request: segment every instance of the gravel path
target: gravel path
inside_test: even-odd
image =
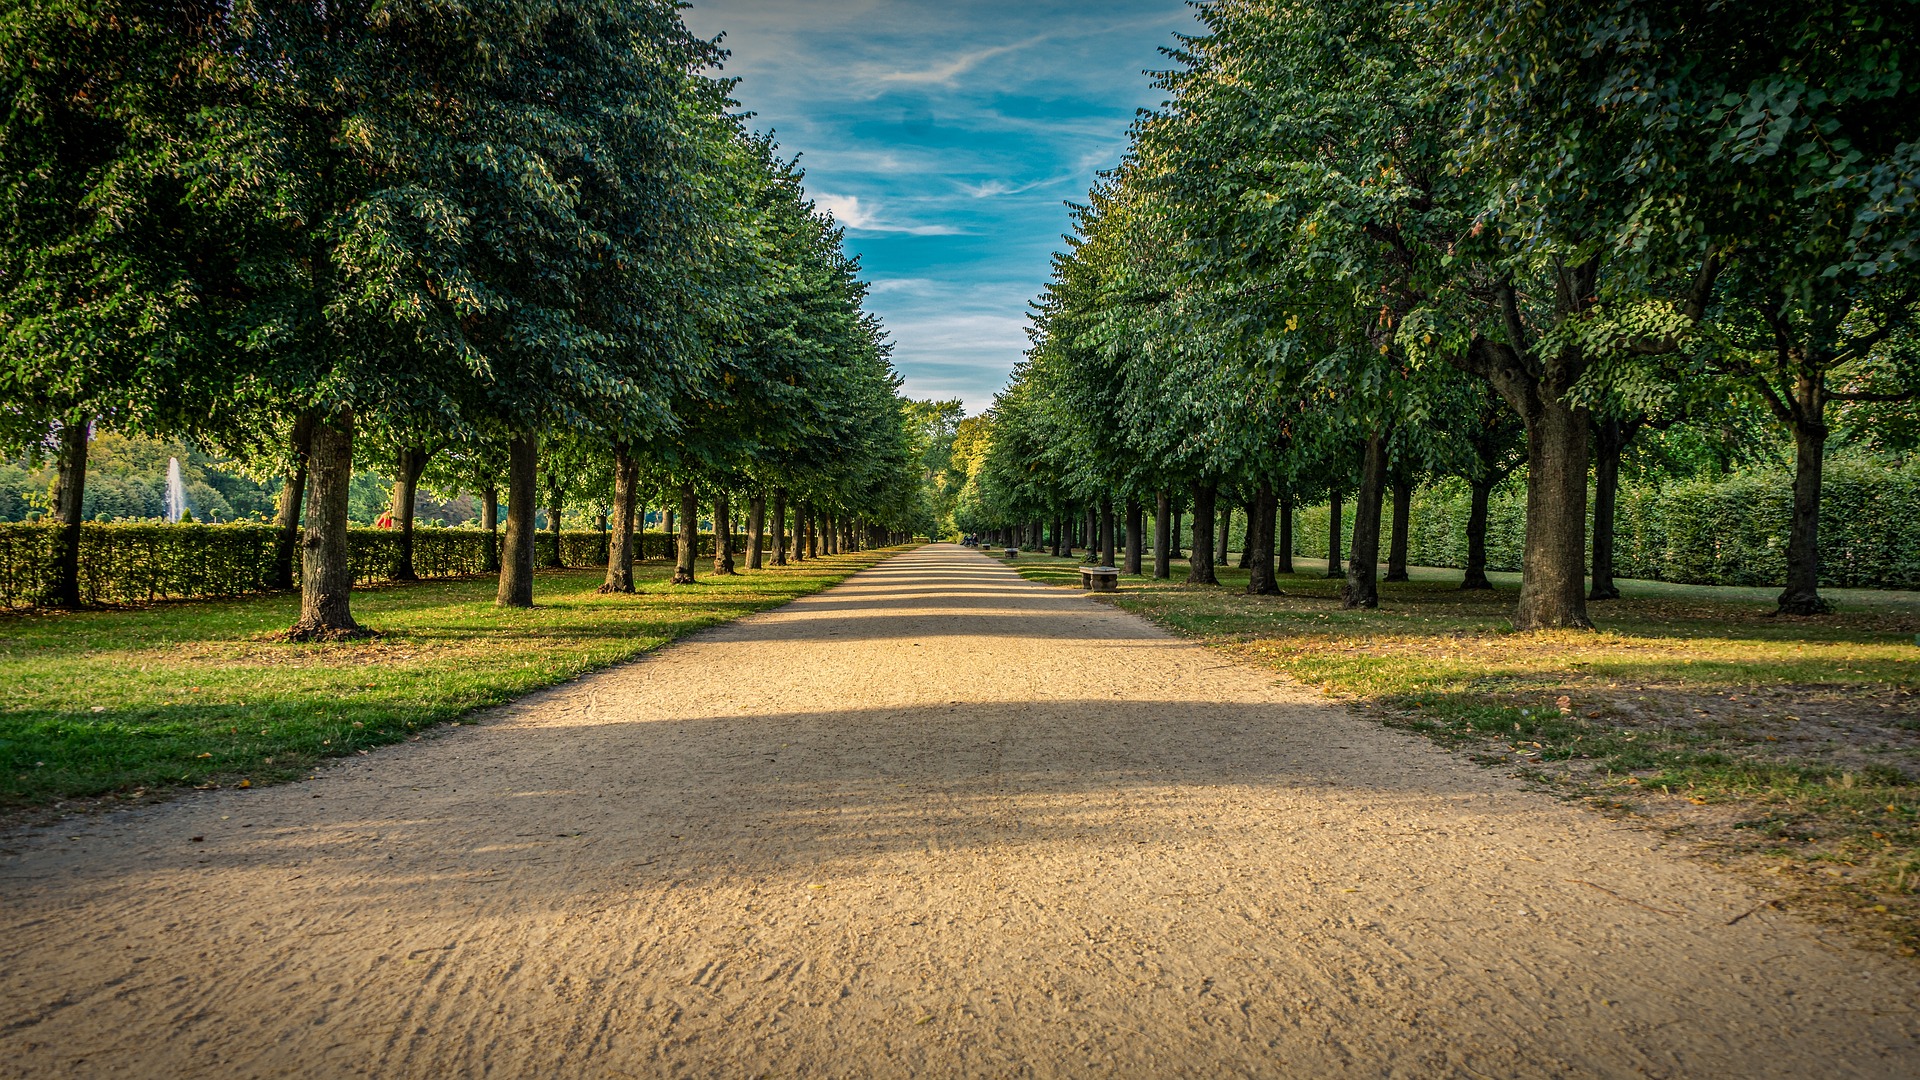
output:
[[[266,790],[220,792],[0,840],[0,1076],[696,1076],[799,1075],[1912,1076],[1920,1067],[1913,967],[1843,945],[1711,868],[1662,850],[1657,838],[1545,797],[1073,593],[1028,583],[978,553],[936,545],[891,560],[840,587],[503,708],[488,723],[327,768],[318,780]]]

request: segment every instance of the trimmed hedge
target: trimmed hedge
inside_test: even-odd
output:
[[[80,560],[81,590],[86,603],[131,604],[162,600],[226,597],[266,591],[279,530],[262,524],[87,524],[82,525]],[[59,527],[51,524],[0,523],[0,607],[34,607],[43,593]],[[453,577],[484,572],[486,533],[479,529],[415,527],[413,565],[421,578]],[[356,528],[348,531],[355,582],[363,585],[393,580],[399,556],[399,536],[391,530]],[[563,531],[560,540],[562,564],[575,567],[605,566],[609,536],[597,531]],[[672,558],[678,537],[658,533],[636,533],[637,558]],[[544,530],[536,536],[536,565],[548,565],[553,551],[553,533]],[[711,558],[715,540],[704,532],[697,555]],[[746,537],[736,534],[737,549],[744,554]]]
[[[1621,489],[1616,508],[1615,575],[1690,584],[1774,586],[1783,584],[1792,506],[1791,474],[1777,470],[1736,473],[1723,479],[1685,481],[1657,489]],[[1821,522],[1821,584],[1830,587],[1920,589],[1920,461],[1898,468],[1855,458],[1829,460],[1824,475]],[[1454,479],[1416,492],[1409,522],[1409,561],[1417,566],[1464,567],[1470,493],[1464,483]],[[1519,570],[1524,543],[1525,495],[1523,479],[1497,488],[1490,500],[1487,543],[1489,570]],[[1327,507],[1319,506],[1295,512],[1296,558],[1326,559]],[[1344,546],[1351,538],[1351,504],[1343,510]],[[1392,522],[1389,513],[1383,522],[1382,552],[1386,551]]]

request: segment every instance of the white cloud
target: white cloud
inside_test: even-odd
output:
[[[874,80],[882,84],[897,83],[924,85],[953,86],[958,78],[988,60],[1046,42],[1051,35],[1037,35],[1022,41],[980,49],[965,53],[947,62],[919,70],[879,72],[871,75]]]
[[[955,226],[940,224],[921,224],[891,220],[876,209],[871,208],[858,196],[814,191],[813,197],[819,208],[831,214],[836,221],[851,231],[857,231],[925,236],[960,234],[963,230]]]

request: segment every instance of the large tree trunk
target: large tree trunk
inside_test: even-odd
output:
[[[483,560],[483,571],[489,573],[497,573],[501,568],[498,531],[499,522],[498,509],[498,486],[489,481],[482,491],[482,523],[487,535]]]
[[[764,567],[762,549],[766,515],[766,497],[762,494],[756,494],[750,497],[747,525],[747,540],[746,567],[751,570],[758,570]]]
[[[1342,594],[1343,608],[1378,608],[1378,561],[1381,519],[1387,479],[1388,456],[1386,435],[1377,433],[1368,438],[1363,462],[1361,481],[1356,496],[1351,551]]]
[[[1408,530],[1410,526],[1410,509],[1414,486],[1412,476],[1404,472],[1392,478],[1392,533],[1389,550],[1388,565],[1384,582],[1405,582],[1410,580],[1408,572]]]
[[[775,488],[773,498],[773,566],[788,566],[787,535],[787,492],[785,488]]]
[[[638,463],[625,442],[617,441],[613,444],[614,456],[614,486],[606,579],[599,591],[603,593],[632,593],[634,589],[633,567],[638,471]]]
[[[353,571],[348,536],[354,419],[351,410],[343,410],[334,418],[317,422],[310,440],[308,469],[312,486],[312,500],[303,537],[302,606],[298,622],[287,633],[289,640],[336,640],[366,635],[366,631],[353,619],[350,608]]]
[[[536,558],[535,552],[538,469],[538,444],[535,436],[527,434],[511,437],[508,448],[507,516],[496,599],[499,606],[527,608],[533,606],[533,581]]]
[[[398,551],[393,576],[397,581],[413,581],[418,579],[413,559],[415,508],[418,482],[432,454],[431,450],[408,447],[397,452],[396,473],[391,495],[390,508],[394,529],[398,537]]]
[[[715,550],[713,560],[713,573],[718,576],[727,576],[736,573],[731,543],[733,538],[730,499],[729,495],[723,491],[716,493],[713,499],[713,517]]]
[[[309,410],[298,415],[293,422],[289,439],[294,461],[294,466],[278,499],[276,523],[278,534],[269,585],[277,589],[291,589],[294,584],[294,560],[299,543],[308,473],[308,457],[314,424],[314,413]]]
[[[1184,510],[1180,508],[1175,508],[1172,514],[1172,521],[1169,531],[1169,557],[1175,559],[1184,558],[1185,554],[1181,548],[1180,540],[1184,534],[1183,527]]]
[[[1486,575],[1487,563],[1487,535],[1490,495],[1496,481],[1490,476],[1470,481],[1470,511],[1466,529],[1467,551],[1465,576],[1461,589],[1466,590],[1490,590],[1494,587]]]
[[[1589,428],[1589,412],[1542,392],[1538,406],[1524,417],[1528,448],[1528,497],[1522,586],[1514,620],[1516,631],[1570,628],[1592,629],[1585,605],[1586,508]]]
[[[1240,552],[1236,564],[1238,568],[1250,570],[1252,565],[1252,557],[1253,531],[1255,527],[1253,517],[1255,513],[1253,501],[1242,504],[1248,516]]]
[[[1797,387],[1793,428],[1796,452],[1792,521],[1787,552],[1786,584],[1777,601],[1777,614],[1812,615],[1827,613],[1832,607],[1819,595],[1819,519],[1823,480],[1824,444],[1829,432],[1824,422],[1824,389],[1819,380],[1802,377]]]
[[[1219,500],[1219,533],[1214,555],[1216,566],[1226,562],[1230,553],[1231,528],[1233,515],[1233,508],[1230,496]]]
[[[1170,542],[1171,522],[1169,493],[1163,489],[1156,493],[1154,547],[1154,566],[1153,577],[1158,580],[1170,580]]]
[[[1276,496],[1272,483],[1263,479],[1259,484],[1249,509],[1246,538],[1244,546],[1249,554],[1247,593],[1251,595],[1279,595],[1281,591],[1275,575],[1274,556],[1274,531],[1276,512]]]
[[[1192,549],[1189,558],[1190,569],[1185,583],[1213,585],[1218,583],[1214,568],[1213,542],[1214,508],[1216,489],[1211,485],[1196,483],[1193,487],[1192,521],[1193,525]]]
[[[1609,418],[1595,424],[1593,449],[1595,483],[1589,600],[1617,599],[1620,594],[1614,580],[1615,531],[1619,469],[1622,454],[1640,429],[1640,421]]]
[[[1103,495],[1099,503],[1099,516],[1101,531],[1101,566],[1117,566],[1117,553],[1116,523],[1111,496]]]
[[[1055,557],[1062,557],[1063,543],[1062,533],[1064,523],[1062,517],[1056,514],[1052,520],[1052,531],[1050,541],[1050,554]]]
[[[1282,488],[1276,511],[1276,577],[1281,574],[1294,574],[1293,555],[1294,550],[1293,521],[1294,508],[1291,484]]]
[[[1130,496],[1125,502],[1126,533],[1125,548],[1125,573],[1137,576],[1142,573],[1144,510],[1138,499]]]
[[[1342,494],[1336,486],[1329,489],[1329,514],[1328,563],[1325,577],[1331,578],[1343,578],[1345,574],[1341,551],[1344,540],[1342,525]]]
[[[689,482],[680,485],[680,502],[678,532],[676,547],[676,567],[671,579],[671,584],[695,584],[697,579],[695,571],[698,536],[698,510],[697,497],[693,484]]]
[[[561,548],[563,497],[561,483],[557,476],[550,475],[548,486],[549,503],[548,510],[548,521],[553,543],[551,553],[546,560],[545,565],[550,568],[563,568],[565,564]]]
[[[56,480],[52,495],[54,521],[60,528],[50,569],[48,585],[43,600],[49,606],[72,609],[80,607],[79,554],[84,512],[84,485],[86,480],[90,418],[83,414],[74,421],[63,424],[60,431]]]

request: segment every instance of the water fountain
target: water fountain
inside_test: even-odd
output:
[[[163,514],[166,521],[170,523],[177,523],[188,508],[180,466],[177,457],[170,457],[169,461]]]

